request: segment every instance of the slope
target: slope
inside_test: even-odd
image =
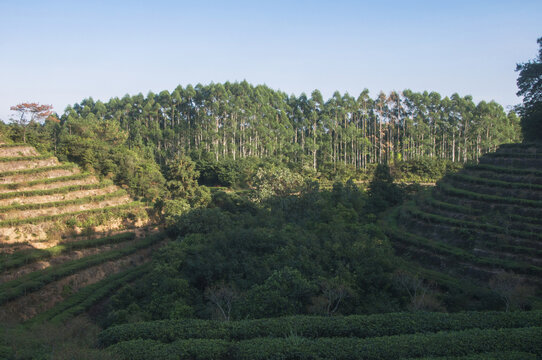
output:
[[[539,144],[502,144],[497,151],[483,156],[479,164],[466,166],[461,172],[444,177],[435,188],[391,211],[383,221],[383,226],[393,241],[393,246],[421,276],[434,281],[449,291],[448,282],[458,281],[471,285],[470,297],[480,298],[489,293],[489,289],[504,298],[507,307],[512,306],[525,307],[534,293],[539,290],[542,282],[542,148]]]

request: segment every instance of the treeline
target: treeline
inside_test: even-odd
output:
[[[255,86],[243,82],[179,87],[172,92],[114,98],[106,103],[89,98],[69,108],[59,117],[51,116],[42,124],[31,122],[26,125],[0,123],[0,135],[8,142],[27,142],[42,153],[55,155],[62,161],[75,162],[85,170],[113,180],[117,184],[127,189],[131,195],[151,200],[169,197],[165,185],[168,160],[187,155],[196,163],[199,184],[243,188],[252,187],[258,170],[263,167],[287,168],[309,179],[323,181],[370,180],[377,164],[389,164],[394,178],[406,182],[432,182],[457,169],[465,162],[478,159],[485,152],[494,150],[499,144],[517,141],[520,135],[519,120],[513,111],[506,114],[501,106],[493,102],[475,104],[470,96],[462,97],[456,94],[443,98],[436,93],[393,92],[388,96],[383,93],[373,100],[365,89],[358,98],[336,92],[326,103],[317,89],[310,95],[290,96],[262,85]]]
[[[89,98],[67,108],[60,120],[69,128],[72,123],[77,127],[78,119],[117,120],[123,130],[127,131],[127,143],[130,148],[150,146],[161,164],[175,153],[191,154],[196,160],[204,153],[212,154],[215,160],[255,157],[282,157],[315,169],[327,166],[347,165],[356,169],[365,169],[369,164],[426,158],[442,159],[457,162],[476,160],[484,153],[495,150],[499,144],[518,141],[520,136],[519,119],[514,112],[506,113],[502,106],[492,101],[475,104],[470,96],[461,97],[457,94],[444,98],[436,92],[419,93],[408,90],[386,94],[382,92],[372,99],[366,89],[357,97],[336,92],[326,102],[318,90],[313,91],[310,96],[303,94],[296,96],[273,90],[263,84],[255,86],[244,82],[177,87],[173,92],[163,91],[158,94],[150,92],[146,97],[141,94],[112,99],[105,103]]]

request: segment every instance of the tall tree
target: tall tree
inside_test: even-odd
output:
[[[542,140],[542,37],[537,40],[539,47],[538,57],[526,63],[518,64],[515,70],[519,72],[517,83],[519,90],[517,93],[518,96],[523,96],[523,106],[519,108],[522,116],[522,132],[526,140]]]

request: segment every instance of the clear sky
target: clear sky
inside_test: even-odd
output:
[[[534,58],[537,52],[536,39],[542,36],[542,1],[515,0],[499,1],[456,0],[452,1],[317,1],[161,1],[46,1],[0,0],[0,119],[7,121],[10,116],[9,106],[25,101],[51,104],[61,114],[67,106],[90,96],[105,101],[114,96],[172,90],[178,85],[245,80],[253,84],[263,84],[293,94],[320,89],[326,99],[336,90],[356,95],[368,87],[373,97],[380,91],[411,89],[436,91],[445,96],[457,92],[461,95],[473,95],[475,101],[494,99],[504,106],[517,105],[515,64]]]

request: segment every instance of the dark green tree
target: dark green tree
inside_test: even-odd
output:
[[[393,177],[391,175],[389,166],[385,164],[379,164],[376,169],[372,180],[369,186],[369,199],[368,203],[369,211],[376,213],[384,210],[389,207],[400,203],[402,199],[402,195],[401,191],[393,181]]]
[[[178,200],[183,199],[187,201],[191,207],[201,207],[206,205],[210,200],[210,191],[204,186],[200,186],[197,181],[199,174],[195,168],[195,164],[188,156],[178,156],[167,163],[166,176],[166,186],[170,193],[173,200]]]
[[[537,58],[525,63],[518,64],[515,70],[519,72],[517,83],[519,90],[517,93],[518,96],[523,96],[523,105],[519,108],[522,118],[521,123],[523,135],[525,140],[536,141],[542,140],[542,37],[536,40],[540,48]]]

